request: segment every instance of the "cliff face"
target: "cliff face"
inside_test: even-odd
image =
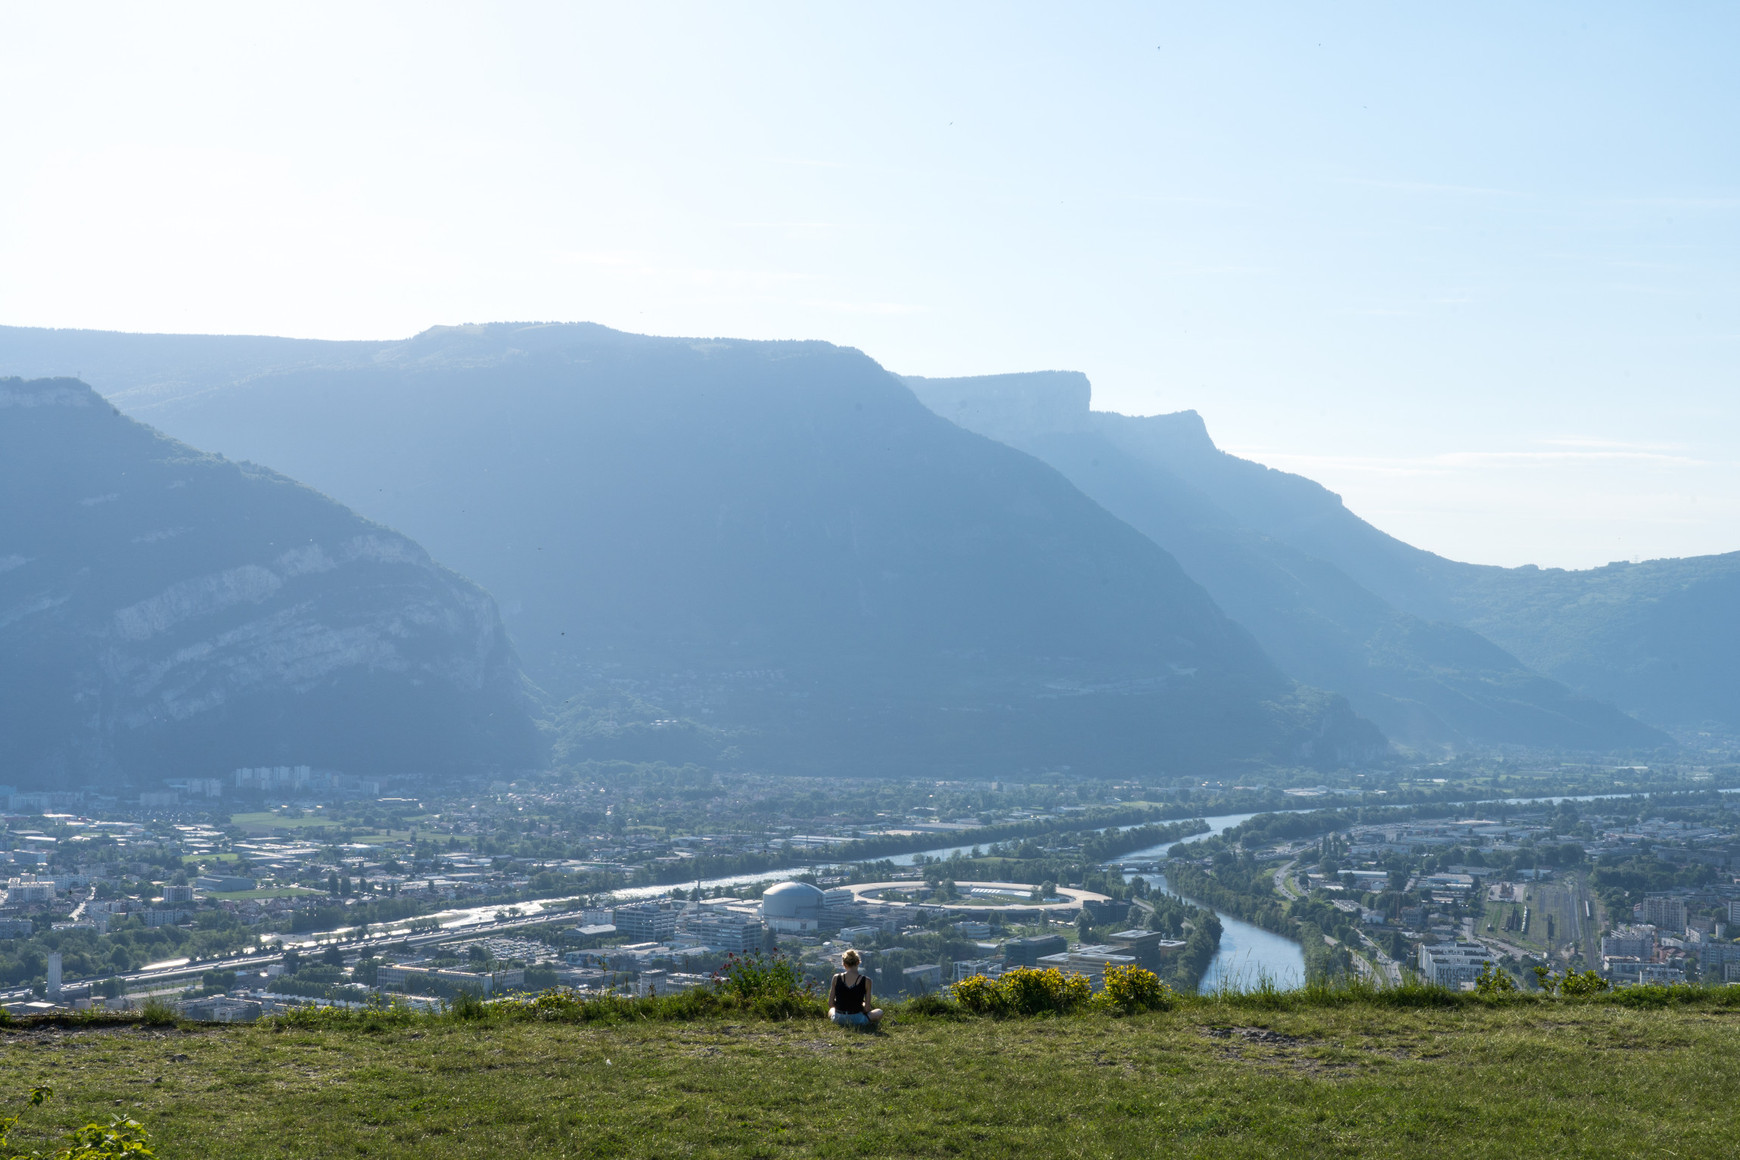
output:
[[[1394,541],[1352,516],[1332,493],[1311,481],[1220,452],[1195,411],[1139,418],[1089,410],[1085,378],[1059,371],[1025,375],[906,380],[923,402],[955,423],[1023,449],[1049,463],[1102,506],[1169,551],[1233,619],[1249,630],[1286,673],[1298,680],[1340,693],[1395,740],[1429,750],[1493,744],[1592,751],[1647,749],[1666,743],[1667,737],[1604,701],[1609,697],[1632,709],[1613,689],[1586,678],[1563,684],[1572,668],[1534,662],[1541,650],[1506,652],[1518,634],[1490,631],[1488,622],[1445,614],[1428,599],[1393,603],[1383,567],[1348,567],[1349,558],[1389,560],[1396,574],[1438,575],[1428,565],[1479,576],[1504,571],[1453,564]],[[1385,541],[1389,555],[1346,548]]]
[[[1120,774],[1264,760],[1346,762],[1382,749],[1384,738],[1337,699],[1303,695],[1166,555],[1030,456],[961,430],[926,410],[901,382],[861,353],[824,344],[645,338],[585,324],[440,327],[357,360],[349,350],[285,348],[286,365],[207,372],[201,339],[97,345],[113,367],[132,366],[101,389],[153,388],[152,421],[194,442],[277,467],[408,533],[494,593],[529,672],[569,707],[610,695],[654,706],[650,719],[689,718],[712,732],[679,737],[670,725],[648,731],[676,747],[636,753],[689,761],[693,745],[712,738],[720,759],[753,766],[862,774],[1010,774],[1017,770]],[[244,349],[212,340],[211,359]]]
[[[0,380],[0,591],[0,733],[5,749],[5,780],[19,785],[149,783],[164,777],[220,777],[239,765],[306,764],[362,775],[516,768],[535,760],[538,746],[514,657],[489,595],[435,564],[417,544],[274,472],[204,454],[122,416],[85,384],[72,379]]]

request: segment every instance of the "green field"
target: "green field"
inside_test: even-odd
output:
[[[1565,1002],[1407,1009],[1359,1004],[1278,1009],[1197,999],[1170,1013],[1005,1020],[900,1017],[877,1035],[845,1031],[819,1021],[765,1022],[747,1018],[597,1025],[431,1019],[389,1029],[148,1028],[0,1030],[1,1113],[26,1112],[12,1144],[44,1149],[70,1125],[127,1111],[152,1130],[160,1157],[767,1157],[1530,1156],[1719,1156],[1733,1152],[1732,1109],[1740,1095],[1739,1010],[1706,1002],[1657,1009]],[[44,1082],[57,1092],[44,1108],[23,1108],[29,1087]]]

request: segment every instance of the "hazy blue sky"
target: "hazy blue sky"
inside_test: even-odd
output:
[[[1196,408],[1223,447],[1320,479],[1381,528],[1463,560],[1567,565],[1740,549],[1740,151],[1740,10],[1731,5],[725,5],[415,5],[3,5],[0,18],[0,323],[154,330],[392,338],[441,322],[580,318],[647,333],[821,338],[862,348],[894,371],[939,375],[1073,367],[1093,377],[1098,407],[1136,413]]]

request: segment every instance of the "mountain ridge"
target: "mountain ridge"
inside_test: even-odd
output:
[[[898,380],[861,353],[823,343],[649,338],[593,326],[494,324],[433,329],[341,365],[256,370],[229,386],[181,373],[182,394],[153,396],[152,418],[179,436],[282,469],[408,533],[496,595],[528,669],[558,700],[607,686],[722,730],[741,759],[796,763],[805,752],[817,768],[1125,771],[1246,760],[1341,762],[1380,752],[1384,739],[1335,698],[1296,689],[1160,548],[1082,496],[1049,466],[935,417]],[[118,393],[155,374],[138,360]]]
[[[541,749],[513,654],[488,595],[432,562],[420,546],[276,472],[198,451],[124,416],[82,381],[0,379],[0,481],[11,501],[0,516],[0,714],[11,767],[26,785],[81,778],[95,784],[143,784],[169,775],[222,778],[240,766],[299,764],[379,775],[470,772],[532,764]]]
[[[1313,481],[1228,455],[1215,446],[1200,415],[1191,411],[1142,418],[1090,411],[1091,385],[1074,371],[946,379],[908,378],[921,399],[950,419],[997,435],[1049,462],[1109,510],[1172,551],[1235,619],[1253,631],[1265,648],[1297,680],[1342,692],[1392,737],[1419,748],[1501,745],[1597,751],[1655,749],[1667,736],[1537,672],[1465,624],[1399,608],[1310,547],[1362,535],[1400,544],[1348,513],[1338,497]],[[1428,554],[1401,545],[1416,556],[1391,555],[1411,567]]]

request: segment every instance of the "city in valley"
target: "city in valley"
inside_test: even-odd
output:
[[[917,996],[1020,966],[1082,974],[1097,991],[1109,965],[1148,967],[1180,990],[1321,978],[1476,988],[1484,970],[1505,972],[1522,991],[1590,971],[1612,986],[1739,981],[1740,814],[1727,790],[1735,767],[1525,769],[1473,762],[1350,774],[1311,784],[886,781],[868,811],[841,809],[821,779],[716,776],[667,768],[587,767],[569,775],[412,796],[390,783],[291,766],[240,768],[224,779],[174,779],[129,801],[90,792],[25,793],[2,788],[5,898],[0,903],[0,1001],[16,1015],[64,1010],[130,1010],[165,1002],[191,1020],[242,1021],[303,1006],[446,1008],[463,993],[486,999],[558,989],[577,995],[662,995],[714,984],[735,959],[784,957],[820,991],[846,948],[857,948],[880,996]],[[1227,924],[1268,935],[1257,953],[1221,949]]]

